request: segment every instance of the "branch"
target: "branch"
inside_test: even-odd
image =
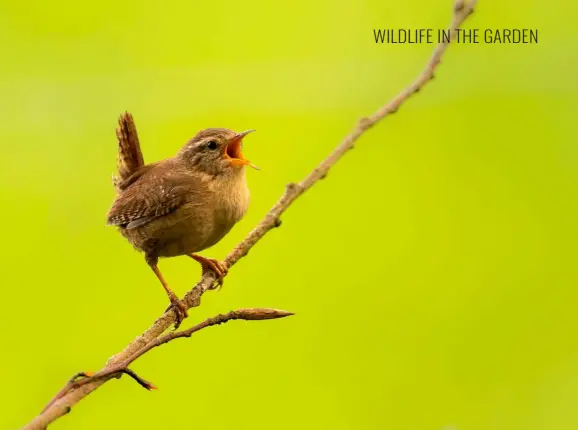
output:
[[[171,332],[160,337],[152,341],[145,347],[135,353],[120,364],[106,368],[96,373],[81,372],[74,375],[68,382],[50,402],[43,411],[48,409],[57,401],[71,391],[96,380],[119,376],[126,374],[135,380],[139,385],[148,390],[154,390],[158,388],[141,377],[127,367],[134,362],[134,361],[152,349],[176,339],[181,338],[188,338],[194,333],[200,330],[208,327],[225,323],[231,320],[258,320],[277,319],[293,315],[293,313],[281,310],[264,308],[251,308],[249,309],[241,309],[209,318],[202,322],[186,330],[178,332]]]
[[[329,171],[346,152],[354,147],[354,143],[370,128],[388,116],[394,113],[413,95],[417,93],[434,78],[434,73],[449,45],[449,41],[437,44],[424,69],[412,83],[389,102],[370,116],[362,118],[354,129],[344,138],[339,146],[306,177],[299,183],[290,183],[282,196],[261,221],[248,235],[245,239],[232,250],[222,263],[229,269],[250,251],[252,247],[268,232],[281,224],[280,217],[297,198],[321,179],[325,178]],[[111,370],[122,368],[125,363],[135,359],[156,346],[161,339],[166,339],[170,336],[182,337],[187,335],[172,334],[159,338],[175,321],[175,315],[172,310],[166,312],[154,322],[152,326],[141,335],[136,338],[121,352],[110,358],[99,377],[89,377],[87,381],[65,391],[65,394],[49,404],[44,410],[23,429],[44,429],[52,422],[69,412],[71,408],[93,391],[113,377],[118,376],[118,372],[111,374]],[[188,308],[199,306],[203,294],[210,289],[216,278],[212,272],[207,272],[202,278],[185,296],[183,300]],[[473,11],[477,0],[456,0],[453,10],[453,18],[449,28],[452,41],[455,37],[456,31]]]

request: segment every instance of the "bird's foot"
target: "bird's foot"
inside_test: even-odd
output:
[[[228,271],[227,267],[222,263],[215,259],[206,258],[195,254],[189,254],[190,257],[201,264],[202,268],[202,272],[203,276],[208,270],[214,272],[217,278],[215,283],[211,289],[219,288],[223,286],[224,277],[227,275]]]
[[[184,319],[188,317],[187,308],[184,302],[178,298],[175,294],[171,294],[169,297],[171,303],[165,312],[169,310],[169,309],[173,309],[175,313],[176,318],[174,328],[175,330],[178,329]]]

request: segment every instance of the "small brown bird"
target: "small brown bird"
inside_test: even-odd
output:
[[[177,316],[176,326],[187,316],[186,306],[169,287],[157,266],[159,258],[187,255],[201,264],[203,275],[208,269],[215,272],[218,287],[222,284],[227,269],[218,261],[195,254],[218,243],[245,214],[249,203],[249,192],[245,177],[245,166],[257,167],[243,157],[241,150],[243,138],[254,129],[239,133],[223,128],[210,128],[201,131],[186,143],[174,157],[145,165],[133,119],[128,112],[120,117],[117,135],[119,145],[117,162],[118,176],[112,179],[118,194],[107,216],[108,225],[118,226],[121,234],[138,250],[144,252],[146,261],[163,285]]]

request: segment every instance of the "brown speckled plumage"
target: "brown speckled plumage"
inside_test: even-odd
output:
[[[245,178],[245,165],[252,165],[241,155],[241,140],[248,132],[238,134],[231,130],[219,128],[203,130],[183,146],[176,156],[165,160],[145,165],[132,116],[127,113],[120,117],[117,135],[119,140],[118,175],[113,180],[118,193],[107,215],[107,224],[117,226],[124,237],[138,250],[144,252],[146,260],[163,284],[179,318],[186,317],[186,310],[169,288],[157,268],[158,258],[188,255],[201,263],[203,270],[215,270],[221,281],[227,271],[217,261],[199,256],[195,253],[212,246],[222,239],[243,216],[248,208],[249,194]]]

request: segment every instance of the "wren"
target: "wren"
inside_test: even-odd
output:
[[[158,267],[159,258],[187,255],[201,264],[203,274],[209,270],[214,272],[217,278],[216,286],[221,286],[228,269],[217,260],[200,256],[195,253],[209,248],[219,242],[246,213],[249,203],[249,194],[245,174],[245,166],[258,168],[244,158],[241,150],[244,137],[254,130],[237,133],[227,128],[210,128],[200,131],[182,147],[175,157],[145,165],[132,115],[125,113],[120,117],[117,132],[118,143],[117,174],[113,181],[117,194],[107,216],[107,225],[117,226],[121,234],[138,250],[144,253],[146,262],[152,269],[165,290],[176,315],[176,328],[188,314],[186,306],[169,287]]]

